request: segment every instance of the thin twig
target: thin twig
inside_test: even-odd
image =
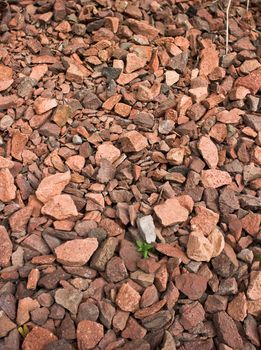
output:
[[[250,10],[249,9],[250,0],[247,0],[247,4],[246,11]]]
[[[228,49],[229,49],[228,45],[229,37],[229,13],[231,5],[232,0],[229,0],[228,3],[226,11],[226,54],[228,54]]]

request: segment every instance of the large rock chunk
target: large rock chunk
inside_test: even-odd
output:
[[[224,311],[223,311],[216,313],[213,317],[214,324],[216,329],[218,338],[220,342],[227,344],[229,346],[234,349],[243,349],[243,342],[241,337],[238,331],[235,323],[231,317]]]
[[[79,323],[77,329],[77,342],[79,350],[87,350],[94,349],[96,345],[100,342],[104,335],[104,329],[102,325],[96,322],[95,322],[88,320],[84,320],[80,322]]]
[[[179,200],[175,198],[171,198],[166,200],[163,204],[160,204],[154,207],[154,211],[157,217],[163,226],[165,227],[169,226],[186,221],[188,218],[189,213],[187,209],[180,205]]]
[[[12,175],[9,170],[10,169],[5,168],[0,170],[0,201],[1,201],[5,203],[12,201],[16,196],[16,187],[14,184],[14,179]]]
[[[210,168],[216,168],[219,160],[217,147],[215,145],[209,137],[203,136],[202,136],[198,144],[198,148],[202,156],[209,167]]]
[[[175,284],[178,289],[190,299],[192,300],[196,300],[200,298],[201,298],[207,287],[207,279],[203,276],[192,273],[184,273],[186,274],[182,274],[175,277]]]
[[[201,174],[201,181],[204,187],[207,188],[218,188],[222,186],[231,184],[232,180],[231,177],[228,172],[214,169],[210,169],[208,170],[203,170]]]
[[[132,19],[128,19],[128,24],[134,33],[143,35],[149,39],[149,40],[153,40],[159,33],[159,30],[149,24],[148,22],[134,19],[130,18]]]
[[[154,223],[153,218],[151,215],[147,215],[140,218],[138,218],[137,223],[138,228],[140,232],[145,239],[145,240],[147,243],[151,243],[156,241],[156,234],[155,227]]]
[[[141,297],[137,291],[136,291],[130,284],[126,283],[121,286],[116,298],[116,303],[120,308],[121,310],[125,311],[132,312],[136,311],[139,307],[139,302]]]
[[[44,178],[39,185],[37,190],[36,193],[37,198],[42,202],[45,203],[55,196],[61,194],[61,193],[65,187],[70,181],[71,177],[69,170],[68,172],[62,173],[58,173]]]
[[[195,231],[191,233],[190,232],[189,239],[187,245],[187,254],[190,259],[197,261],[205,261],[209,262],[212,257],[213,251],[213,247],[209,240],[205,237],[203,233],[199,231]]]
[[[59,339],[51,332],[47,329],[42,327],[34,327],[31,332],[27,335],[22,345],[22,349],[25,350],[44,350],[47,345]]]
[[[250,275],[250,282],[248,287],[247,294],[248,298],[252,300],[256,300],[261,299],[261,271],[252,271]]]
[[[58,105],[56,99],[47,98],[39,97],[35,100],[34,104],[34,108],[37,114],[42,114],[52,109]]]
[[[138,132],[134,130],[126,133],[121,137],[120,136],[120,140],[123,152],[127,152],[125,153],[132,152],[138,152],[142,150],[148,146],[148,144],[147,140],[143,135]]]
[[[16,328],[16,324],[10,320],[8,316],[2,311],[0,309],[0,338],[5,337],[12,329]]]
[[[211,210],[206,208],[203,206],[197,206],[196,208],[195,206],[196,216],[191,219],[191,226],[193,230],[195,230],[200,231],[206,235],[209,235],[213,230],[217,224],[219,220],[219,214],[216,213]]]
[[[187,254],[190,259],[197,261],[207,261],[207,262],[211,260],[211,258],[215,257],[221,254],[222,250],[224,249],[225,241],[222,233],[217,226],[211,233],[208,237],[205,237],[204,233],[200,231],[195,231],[190,234],[187,246]]]
[[[78,308],[84,294],[76,289],[57,289],[55,293],[55,302],[71,312],[72,314],[76,315],[78,310]]]
[[[4,267],[8,266],[10,259],[12,255],[12,251],[13,245],[7,232],[4,226],[0,226],[0,267]]]
[[[57,195],[55,196],[46,203],[42,208],[42,214],[48,215],[58,220],[62,220],[70,218],[78,215],[78,212],[74,202],[69,194],[63,194],[61,195]]]
[[[56,259],[59,262],[65,265],[74,266],[82,266],[86,264],[89,260],[98,247],[98,240],[95,238],[87,238],[85,239],[77,239],[70,241],[66,242],[55,249]]]
[[[95,156],[96,164],[99,165],[100,165],[102,159],[106,159],[110,161],[112,163],[116,161],[120,156],[120,150],[113,145],[109,141],[98,146],[98,148]]]
[[[99,271],[105,271],[106,266],[108,261],[113,257],[115,250],[118,244],[118,242],[117,238],[113,237],[109,237],[96,252],[93,257],[91,263],[91,267],[92,267]]]
[[[247,76],[241,77],[238,78],[235,83],[235,86],[243,86],[250,90],[253,94],[256,94],[261,87],[261,68],[260,68],[253,71],[249,74]]]
[[[217,67],[219,66],[219,52],[217,51],[215,46],[210,39],[204,39],[203,38],[202,43],[204,47],[202,51],[201,52],[201,59],[199,67],[200,71],[200,75],[207,76]]]

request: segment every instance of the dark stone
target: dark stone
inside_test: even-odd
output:
[[[14,320],[16,316],[16,301],[15,297],[11,294],[3,293],[5,294],[0,295],[0,309],[2,309],[11,320]]]
[[[58,285],[61,280],[68,280],[71,276],[65,272],[62,268],[58,267],[57,270],[44,276],[39,280],[38,285],[47,289],[55,289]]]
[[[118,79],[118,78],[120,75],[122,71],[123,70],[119,68],[109,67],[104,67],[102,70],[102,75],[106,77],[108,81],[114,80]]]

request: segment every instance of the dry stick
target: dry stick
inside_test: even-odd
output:
[[[226,54],[228,54],[228,49],[229,33],[229,13],[231,5],[232,0],[229,0],[228,3],[226,11]]]
[[[249,8],[250,0],[247,0],[247,5],[246,9],[248,12]]]

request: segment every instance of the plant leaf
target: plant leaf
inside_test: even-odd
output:
[[[139,248],[142,248],[143,244],[142,241],[138,240],[137,239],[136,244]]]
[[[24,325],[23,328],[24,333],[24,337],[26,337],[29,332],[29,330],[27,325]]]

